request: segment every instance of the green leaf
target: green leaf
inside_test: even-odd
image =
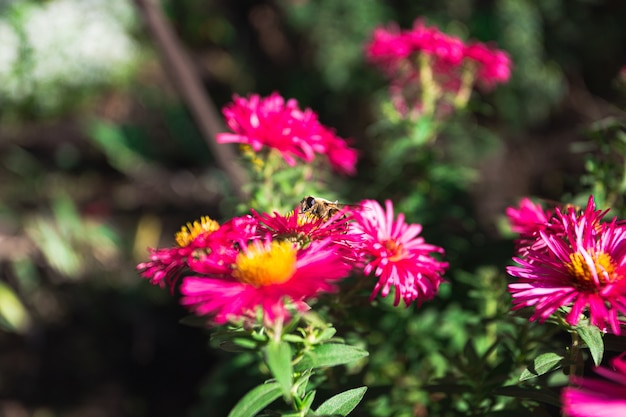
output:
[[[599,328],[593,325],[587,323],[582,325],[579,324],[576,328],[576,330],[581,339],[583,340],[589,349],[593,359],[594,363],[596,366],[600,365],[603,357],[604,349],[604,344],[602,336],[602,333]]]
[[[359,403],[362,399],[368,387],[360,387],[343,392],[332,397],[319,406],[315,414],[324,415],[334,415],[347,416]]]
[[[369,353],[363,349],[343,344],[333,343],[318,345],[306,353],[302,359],[295,367],[296,371],[302,371],[306,369],[325,367],[330,367],[355,361],[369,355]]]
[[[541,355],[534,359],[533,363],[526,369],[522,373],[519,379],[519,383],[520,382],[537,377],[546,373],[560,368],[562,364],[563,357],[553,352],[549,352]]]
[[[293,382],[293,369],[291,361],[291,347],[286,341],[270,341],[265,350],[267,364],[270,371],[281,387],[284,396],[289,396]]]
[[[8,330],[19,332],[23,332],[30,326],[31,320],[29,315],[26,309],[14,291],[7,285],[0,281],[0,328],[4,328]]]
[[[315,390],[308,392],[302,400],[300,409],[307,412],[309,411],[315,398],[316,392]]]
[[[271,403],[281,396],[281,388],[278,382],[270,382],[265,384],[257,386],[247,393],[235,406],[228,415],[228,417],[253,417]]]

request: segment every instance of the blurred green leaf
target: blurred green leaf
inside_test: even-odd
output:
[[[293,382],[293,369],[291,361],[291,348],[288,342],[271,340],[265,349],[266,361],[271,373],[280,385],[283,395],[288,399]]]
[[[329,367],[349,363],[360,359],[369,355],[369,353],[363,349],[343,344],[331,343],[314,346],[311,350],[306,352],[302,360],[295,365],[295,371],[301,371],[312,368]]]
[[[13,290],[7,285],[4,282],[0,281],[0,326],[8,330],[22,333],[27,330],[30,325],[31,321],[29,314],[24,306]]]

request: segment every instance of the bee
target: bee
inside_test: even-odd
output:
[[[342,208],[350,207],[350,205],[344,204],[340,204],[336,201],[331,201],[323,198],[311,196],[305,196],[300,203],[300,213],[308,213],[316,217],[326,221],[333,217],[336,214],[342,211]]]

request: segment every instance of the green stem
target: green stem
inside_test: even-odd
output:
[[[476,65],[472,63],[466,63],[463,68],[461,79],[461,85],[456,95],[453,100],[453,104],[456,109],[461,109],[465,107],[471,95],[473,83],[474,83],[476,70]]]
[[[418,57],[418,62],[420,82],[422,90],[422,102],[423,114],[434,116],[436,108],[436,101],[440,94],[440,87],[435,79],[433,75],[431,64],[431,56],[424,54],[420,54]]]
[[[574,332],[570,334],[572,334],[572,343],[570,349],[570,362],[569,373],[570,381],[572,381],[572,377],[577,375],[578,369],[578,365],[579,361],[578,359],[579,355],[580,343],[580,339],[578,333]]]

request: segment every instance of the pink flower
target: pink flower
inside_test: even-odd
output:
[[[406,38],[396,24],[391,24],[388,29],[380,27],[373,30],[371,41],[366,45],[365,50],[366,56],[368,61],[380,67],[383,72],[389,75],[393,75],[401,62],[414,52],[411,45],[407,42]]]
[[[357,250],[361,241],[361,236],[350,228],[348,222],[351,218],[351,213],[349,209],[345,209],[341,212],[336,214],[329,219],[325,219],[306,213],[301,213],[298,206],[294,211],[284,216],[277,213],[272,215],[265,213],[260,214],[253,210],[253,214],[259,223],[258,230],[259,236],[270,236],[275,240],[288,240],[295,243],[301,248],[305,249],[314,241],[328,240],[338,254],[347,262],[353,262],[358,258]]]
[[[550,222],[556,225],[554,229],[540,230],[537,242],[542,244],[533,245],[523,257],[515,257],[514,261],[519,265],[507,267],[507,272],[512,276],[518,278],[517,282],[508,285],[513,298],[513,310],[533,306],[535,310],[531,320],[544,321],[560,308],[570,308],[565,320],[572,325],[577,325],[582,312],[586,311],[592,323],[605,332],[608,325],[613,333],[620,334],[618,312],[626,314],[626,229],[615,219],[609,223],[599,223],[607,211],[597,211],[591,196],[585,210],[582,214],[572,207],[563,212],[558,209]]]
[[[358,152],[354,149],[348,146],[349,142],[348,141],[338,137],[329,129],[323,129],[321,135],[322,143],[324,147],[324,151],[332,168],[338,173],[346,175],[355,175],[358,156]]]
[[[362,244],[361,257],[364,263],[364,274],[368,275],[372,273],[379,279],[369,299],[374,299],[379,292],[384,298],[390,293],[391,287],[395,287],[395,296],[394,305],[399,305],[401,298],[407,306],[415,300],[420,304],[425,300],[432,299],[437,292],[440,284],[443,280],[442,275],[448,267],[447,263],[438,261],[431,256],[432,252],[440,253],[444,252],[442,248],[425,243],[424,238],[418,237],[423,227],[418,224],[406,224],[402,212],[395,220],[392,201],[386,200],[386,212],[376,201],[367,200],[362,203],[362,209],[354,213],[355,219],[354,232],[362,234],[363,240]]]
[[[537,236],[539,231],[543,230],[552,214],[551,210],[544,210],[540,204],[535,204],[528,198],[523,198],[519,204],[519,208],[510,207],[505,210],[510,223],[512,231],[524,236]]]
[[[487,88],[490,88],[498,84],[506,83],[510,78],[512,64],[510,58],[506,52],[496,49],[492,49],[483,43],[475,42],[465,48],[464,54],[466,58],[477,63],[478,67],[478,71],[476,77],[478,82]]]
[[[251,237],[256,235],[256,221],[250,216],[246,216],[229,220],[221,226],[216,222],[206,217],[182,227],[175,237],[178,246],[167,248],[149,248],[150,256],[150,261],[138,264],[137,269],[142,277],[149,279],[151,283],[162,287],[169,286],[172,292],[181,275],[190,268],[193,270],[202,272],[208,269],[213,272],[224,269],[224,265],[219,262],[226,252],[234,253],[236,245],[246,244]]]
[[[178,279],[187,266],[187,260],[192,253],[202,246],[205,238],[219,229],[219,224],[208,217],[203,217],[199,220],[182,227],[180,232],[177,233],[175,239],[179,246],[168,248],[149,248],[150,256],[150,261],[141,263],[137,265],[137,269],[143,277],[149,279],[152,284],[162,287],[169,285],[172,291]]]
[[[575,386],[569,386],[563,389],[562,393],[563,413],[570,417],[613,417],[626,415],[626,361],[623,354],[611,361],[613,370],[601,367],[597,367],[594,371],[608,380],[575,377],[571,380]]]
[[[232,102],[222,109],[229,128],[235,133],[219,133],[216,138],[219,143],[240,143],[250,145],[255,152],[260,152],[263,148],[275,149],[289,165],[294,166],[297,158],[310,163],[319,154],[328,156],[332,167],[341,173],[354,174],[356,162],[356,151],[347,147],[345,140],[335,135],[333,131],[320,123],[316,113],[309,109],[301,110],[296,100],[292,99],[285,101],[278,93],[274,92],[270,96],[263,98],[255,94],[246,99],[235,95]],[[342,152],[338,153],[339,148]]]
[[[505,52],[478,42],[467,44],[458,38],[444,33],[434,26],[426,26],[424,20],[417,18],[411,30],[400,30],[396,24],[390,25],[388,29],[378,28],[373,31],[372,37],[365,47],[365,51],[368,61],[379,68],[390,80],[390,96],[397,111],[404,117],[416,118],[421,116],[424,102],[435,102],[424,107],[429,111],[433,111],[439,117],[447,115],[451,110],[466,105],[470,90],[476,84],[489,88],[510,80],[511,60]]]
[[[552,210],[545,209],[539,204],[535,204],[529,198],[525,198],[520,201],[518,208],[510,207],[506,209],[506,214],[508,218],[512,231],[519,234],[520,238],[515,241],[518,254],[522,255],[526,253],[529,248],[533,247],[537,249],[544,247],[542,239],[538,241],[540,231],[550,229],[552,234],[557,234],[563,231],[559,223],[553,224],[549,222],[553,215]]]
[[[412,52],[422,52],[436,57],[438,62],[453,66],[459,66],[463,58],[464,44],[459,38],[442,33],[436,26],[427,27],[422,19],[417,19],[414,23],[412,30],[404,33],[407,42],[411,47]]]
[[[324,292],[333,292],[337,290],[336,282],[349,274],[351,268],[334,249],[329,240],[312,242],[307,249],[298,249],[293,243],[286,240],[279,241],[266,239],[253,241],[235,256],[225,256],[223,260],[229,267],[227,273],[185,277],[181,286],[182,304],[190,308],[198,315],[209,315],[215,323],[222,324],[229,321],[254,320],[260,311],[267,326],[291,318],[292,310],[305,311],[309,308],[307,301]]]

